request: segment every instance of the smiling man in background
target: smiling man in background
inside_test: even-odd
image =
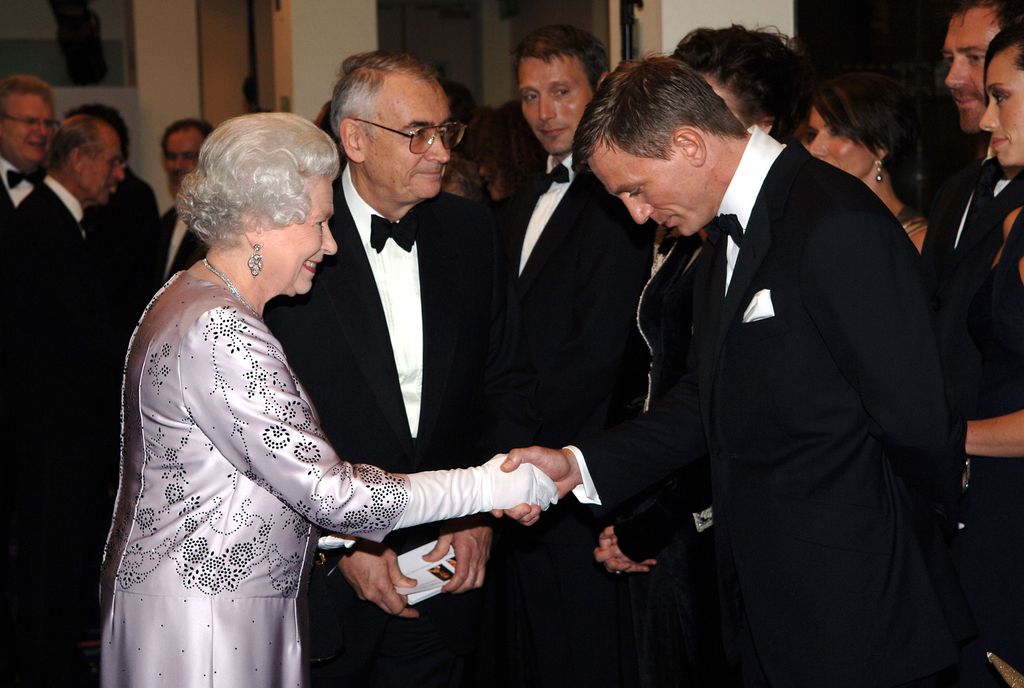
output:
[[[645,392],[648,356],[636,330],[636,306],[650,266],[654,226],[636,227],[623,207],[607,194],[591,172],[575,170],[571,146],[581,117],[609,66],[605,47],[592,34],[571,25],[550,25],[530,32],[512,52],[523,116],[548,155],[547,172],[524,185],[499,216],[499,225],[516,280],[531,361],[538,374],[538,405],[542,423],[537,442],[558,446],[607,426],[625,415],[624,402]],[[594,566],[591,547],[605,524],[572,500],[549,511],[537,529],[514,529],[509,536],[517,593],[526,618],[529,655],[511,665],[522,668],[525,684],[544,686],[619,686],[630,669],[617,650],[621,620],[617,603],[623,582]],[[559,652],[570,647],[568,662]]]
[[[49,145],[58,123],[54,118],[53,96],[50,86],[45,82],[31,75],[12,75],[0,81],[0,177],[3,190],[0,194],[0,229],[16,207],[27,197],[37,183],[41,182],[44,175],[41,168],[49,149]]]

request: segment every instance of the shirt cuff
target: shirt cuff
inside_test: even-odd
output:
[[[582,484],[574,488],[572,492],[579,502],[586,504],[602,505],[601,501],[583,455],[581,451],[576,447],[571,445],[564,448],[571,452],[576,459],[580,472],[582,480]]]
[[[323,535],[318,540],[318,548],[322,550],[332,550],[346,548],[351,548],[358,543],[358,538],[351,538],[334,535]]]

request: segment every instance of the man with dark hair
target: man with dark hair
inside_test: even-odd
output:
[[[521,341],[518,309],[492,218],[481,205],[440,192],[444,167],[465,126],[450,120],[449,106],[433,68],[408,55],[372,51],[344,61],[334,92],[331,119],[348,162],[335,187],[332,231],[343,250],[322,264],[308,299],[289,300],[268,313],[268,320],[315,404],[328,438],[341,456],[355,456],[391,471],[407,472],[467,466],[534,436],[536,427],[532,401],[534,382]],[[324,551],[311,592],[314,686],[461,687],[464,658],[478,642],[481,595],[492,538],[490,516],[466,518],[395,532],[379,544],[362,540],[345,553]],[[453,547],[458,566],[437,596],[412,606],[396,588],[415,584],[400,571],[398,556],[425,544],[436,562]]]
[[[87,208],[106,203],[123,176],[120,141],[114,129],[98,118],[79,114],[68,119],[53,137],[46,177],[14,211],[0,256],[0,279],[7,298],[2,318],[5,348],[3,359],[4,398],[9,399],[6,422],[14,431],[8,465],[17,468],[11,491],[15,507],[16,543],[18,659],[22,685],[69,685],[78,664],[76,646],[98,622],[97,591],[100,559],[113,505],[111,486],[117,478],[120,379],[124,358],[124,342],[115,335],[99,270],[80,222]],[[55,550],[50,534],[66,533]]]
[[[1003,220],[1014,209],[1024,205],[1024,178],[1007,180],[997,160],[989,155],[985,160],[972,163],[945,182],[933,200],[928,217],[928,230],[922,250],[923,273],[932,311],[932,322],[937,337],[948,389],[955,408],[966,418],[973,418],[981,370],[981,355],[967,330],[967,312],[971,302],[988,275],[1003,238]],[[990,41],[1006,23],[1017,21],[1024,17],[1024,3],[1019,0],[963,0],[955,4],[943,50],[950,67],[946,80],[959,110],[961,128],[968,134],[978,133],[980,119],[985,107],[984,86],[984,59]]]
[[[0,194],[0,230],[18,204],[28,195],[44,175],[41,166],[47,154],[50,141],[59,123],[54,117],[53,96],[49,84],[31,75],[13,75],[0,80],[0,181],[3,188]]]
[[[681,39],[672,55],[702,74],[717,92],[741,94],[741,98],[724,99],[741,121],[762,125],[776,140],[785,141],[804,122],[810,107],[815,77],[812,63],[800,42],[781,33],[776,29],[748,29],[738,24],[722,28],[697,28]]]
[[[957,643],[974,630],[938,527],[954,528],[965,427],[948,409],[924,297],[914,269],[917,255],[898,223],[865,184],[812,157],[800,146],[783,146],[755,128],[748,134],[697,72],[669,57],[622,63],[602,84],[578,128],[574,151],[639,222],[651,219],[689,235],[709,226],[709,253],[697,268],[690,367],[681,382],[639,419],[559,451],[537,447],[512,451],[509,466],[525,459],[541,466],[565,491],[609,509],[679,465],[711,453],[716,544],[727,644],[739,655],[745,686],[842,687],[922,685],[957,659]]]
[[[88,241],[106,291],[114,326],[122,339],[126,350],[132,332],[154,291],[150,265],[157,248],[159,215],[155,194],[146,182],[134,174],[127,164],[129,153],[129,133],[125,121],[116,109],[103,104],[94,103],[79,106],[68,111],[66,117],[81,114],[94,116],[106,122],[117,132],[121,145],[124,177],[106,204],[93,206],[86,210],[82,222],[88,233]]]
[[[202,143],[212,130],[212,126],[204,120],[187,118],[170,123],[161,137],[161,147],[164,167],[168,180],[168,185],[172,198],[176,197],[182,181],[186,175],[194,169]],[[189,267],[205,256],[205,247],[192,235],[178,218],[176,209],[173,204],[160,220],[160,236],[156,258],[156,273],[155,286],[159,288],[172,274]]]
[[[636,305],[652,259],[653,227],[636,228],[622,206],[604,192],[594,174],[573,169],[572,142],[580,117],[609,66],[603,45],[592,34],[568,24],[542,27],[527,35],[512,52],[523,115],[548,155],[547,173],[526,184],[502,210],[498,223],[515,273],[531,361],[538,374],[538,403],[542,423],[537,442],[558,446],[606,427],[611,420],[624,417],[619,396],[642,397],[647,360],[635,326]],[[623,584],[593,564],[592,547],[604,524],[579,504],[570,502],[554,508],[538,529],[517,529],[511,535],[511,553],[532,651],[522,665],[528,685],[559,686],[620,686],[630,664],[620,657],[618,600]],[[632,387],[633,394],[616,394]]]

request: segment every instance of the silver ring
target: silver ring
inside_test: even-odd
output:
[[[617,570],[613,572],[613,574],[619,576],[623,574],[623,571],[619,570]]]

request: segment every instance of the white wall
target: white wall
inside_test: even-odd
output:
[[[751,28],[773,26],[788,35],[795,35],[795,0],[644,0],[643,7],[634,9],[637,25],[634,42],[637,57],[653,52],[671,52],[680,39],[693,29],[701,27],[723,27],[734,23],[744,25]],[[621,39],[619,27],[620,0],[609,0],[608,12],[610,27],[610,58],[613,66],[621,60]]]
[[[140,129],[133,145],[141,162],[135,171],[153,186],[161,211],[170,206],[171,202],[163,169],[159,140],[165,126],[176,119],[198,116],[201,112],[197,17],[195,0],[134,0],[133,21],[139,107]]]
[[[375,0],[291,0],[291,111],[311,119],[317,115],[324,102],[330,97],[338,66],[344,58],[352,54],[377,49],[377,9]]]

